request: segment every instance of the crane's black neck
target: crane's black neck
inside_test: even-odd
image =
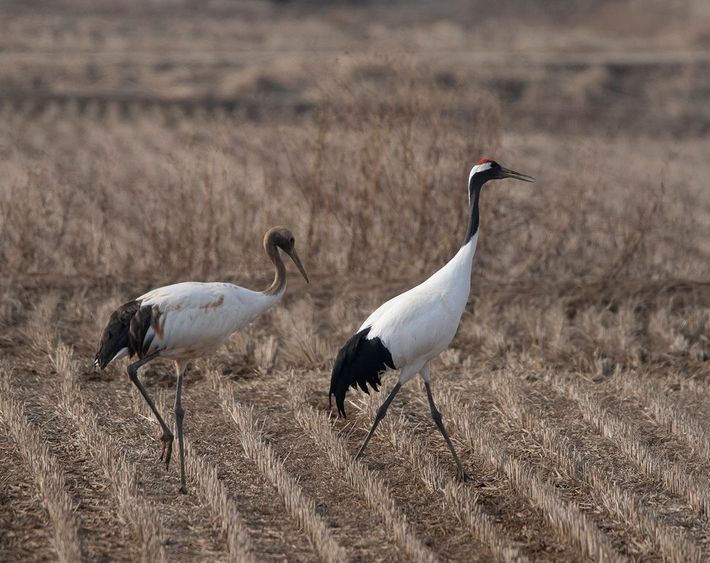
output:
[[[479,226],[479,200],[482,187],[486,180],[476,179],[476,175],[470,180],[469,189],[470,211],[470,217],[467,234],[464,244],[468,244],[473,237],[478,232]]]

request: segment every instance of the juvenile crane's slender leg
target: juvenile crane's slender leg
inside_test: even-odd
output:
[[[401,387],[401,384],[398,382],[378,410],[374,421],[372,427],[355,457],[356,461],[361,456],[380,422],[385,417],[388,407]]]
[[[448,447],[452,454],[457,465],[459,478],[462,482],[468,480],[468,476],[465,472],[448,434],[443,424],[442,417],[435,404],[432,393],[429,379],[429,367],[428,365],[423,368],[421,373],[424,380],[425,386],[427,393],[432,417],[437,426],[444,438]]]
[[[169,465],[172,451],[173,434],[161,415],[157,409],[153,400],[148,394],[145,388],[138,377],[138,369],[158,356],[160,352],[155,352],[129,365],[127,369],[131,381],[135,384],[156,417],[163,431],[162,439],[163,447],[160,459],[162,461],[165,455],[166,469]]]
[[[187,369],[187,363],[182,364],[179,362],[175,362],[177,375],[177,379],[175,400],[174,411],[178,437],[179,448],[180,466],[181,482],[180,493],[187,494],[186,480],[185,475],[185,460],[184,441],[183,424],[185,411],[182,406],[181,401],[181,396],[183,377]]]

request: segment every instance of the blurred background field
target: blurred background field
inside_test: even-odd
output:
[[[489,231],[481,272],[502,281],[535,274],[542,281],[601,278],[621,259],[635,276],[700,278],[707,273],[705,159],[710,122],[707,95],[710,87],[709,14],[703,3],[574,2],[432,3],[213,3],[85,4],[68,2],[48,5],[5,4],[0,52],[1,69],[3,258],[12,271],[145,275],[159,262],[179,275],[240,272],[261,258],[255,243],[268,225],[278,221],[299,230],[314,269],[325,272],[363,270],[390,278],[423,272],[452,253],[465,220],[463,188],[468,167],[482,155],[493,155],[540,177],[541,187],[491,189],[484,224]],[[625,250],[634,229],[643,222],[653,259],[640,248],[627,257],[645,264],[626,264]]]
[[[286,409],[268,398],[286,394],[295,370],[306,383],[308,404],[324,412],[329,368],[337,348],[379,302],[427,277],[458,249],[467,223],[466,178],[471,165],[484,155],[539,179],[535,185],[496,182],[482,194],[482,231],[474,267],[472,300],[452,349],[436,367],[436,379],[465,397],[480,397],[501,441],[529,472],[540,471],[559,498],[587,516],[619,557],[677,559],[684,541],[708,556],[707,512],[689,483],[710,468],[694,437],[710,430],[710,191],[710,7],[703,0],[360,2],[196,2],[180,1],[126,2],[0,2],[0,350],[6,375],[36,425],[58,415],[45,398],[56,394],[63,378],[52,361],[59,345],[70,345],[86,401],[100,403],[103,395],[132,396],[121,369],[97,380],[88,367],[101,326],[113,307],[155,286],[182,280],[226,280],[255,288],[271,277],[260,244],[264,231],[274,223],[289,226],[313,282],[309,287],[292,277],[284,308],[261,320],[212,362],[199,363],[186,394],[188,416],[212,404],[211,369],[228,378],[258,417],[272,416],[267,436],[292,473],[313,479],[305,492],[323,504],[332,482],[307,472],[308,438],[295,435]],[[579,528],[564,526],[526,487],[465,440],[458,427],[463,456],[489,483],[477,493],[482,506],[525,557],[550,559],[593,558]],[[587,462],[617,480],[655,524],[627,521],[595,484],[586,483],[534,436],[534,422],[546,408]],[[405,489],[395,500],[438,559],[463,559],[478,540],[482,560],[495,555],[484,535],[467,531],[435,508],[444,501],[432,492],[433,506],[419,507],[416,490]],[[354,560],[396,556],[396,549],[349,538],[368,531],[365,506],[353,504],[354,522],[332,504],[318,509]],[[280,521],[275,510],[246,528],[274,532],[259,547],[308,561],[315,555],[303,533]],[[418,469],[383,439],[374,448],[374,472],[395,489]],[[237,442],[209,451],[210,429],[227,425],[217,410],[194,421],[196,445],[219,468],[243,453]],[[78,528],[92,530],[83,553],[104,556],[112,544],[130,559],[129,543],[101,536],[93,522],[112,523],[110,509],[78,515]],[[207,516],[197,514],[194,521],[167,520],[165,534],[209,538],[213,556],[225,556],[224,539]],[[447,457],[412,390],[397,407],[431,448]],[[577,385],[627,425],[620,435],[604,429],[607,420],[580,398],[560,392]],[[159,485],[166,475],[156,471],[146,478],[144,495],[162,511],[181,502]],[[188,538],[165,546],[170,558],[200,559],[206,543]],[[70,438],[45,437],[65,467],[81,467]],[[369,419],[366,409],[340,437],[352,451]],[[221,469],[231,495],[246,482],[256,505],[264,490]],[[21,463],[8,455],[0,460],[17,481],[15,501],[23,495]],[[534,405],[534,415],[521,416],[501,380]],[[164,368],[150,368],[146,378],[161,390],[174,384]],[[128,450],[139,469],[154,462],[149,444]],[[79,504],[88,502],[88,484],[68,481],[69,494]],[[130,402],[103,422],[112,433],[130,413]],[[656,457],[646,463],[630,454],[638,442]],[[22,544],[7,534],[5,554],[22,554]],[[18,516],[7,509],[1,519],[11,533]],[[691,427],[668,422],[693,415]],[[45,550],[50,541],[27,532]]]

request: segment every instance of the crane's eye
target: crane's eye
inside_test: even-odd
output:
[[[289,241],[290,244],[293,245],[295,244],[295,240],[292,236]]]

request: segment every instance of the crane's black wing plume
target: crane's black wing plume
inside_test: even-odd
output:
[[[124,304],[112,313],[108,322],[102,334],[98,351],[95,357],[94,365],[103,370],[122,349],[127,349],[130,358],[136,354],[141,358],[150,345],[150,341],[146,341],[146,334],[150,325],[156,321],[160,314],[156,307],[141,306],[141,302],[137,299]]]
[[[364,392],[369,393],[368,384],[376,391],[381,383],[379,375],[388,368],[395,369],[391,354],[379,338],[367,339],[370,330],[369,326],[356,334],[340,349],[335,361],[331,377],[330,396],[335,395],[337,408],[340,414],[345,418],[344,401],[348,388],[359,386]]]

